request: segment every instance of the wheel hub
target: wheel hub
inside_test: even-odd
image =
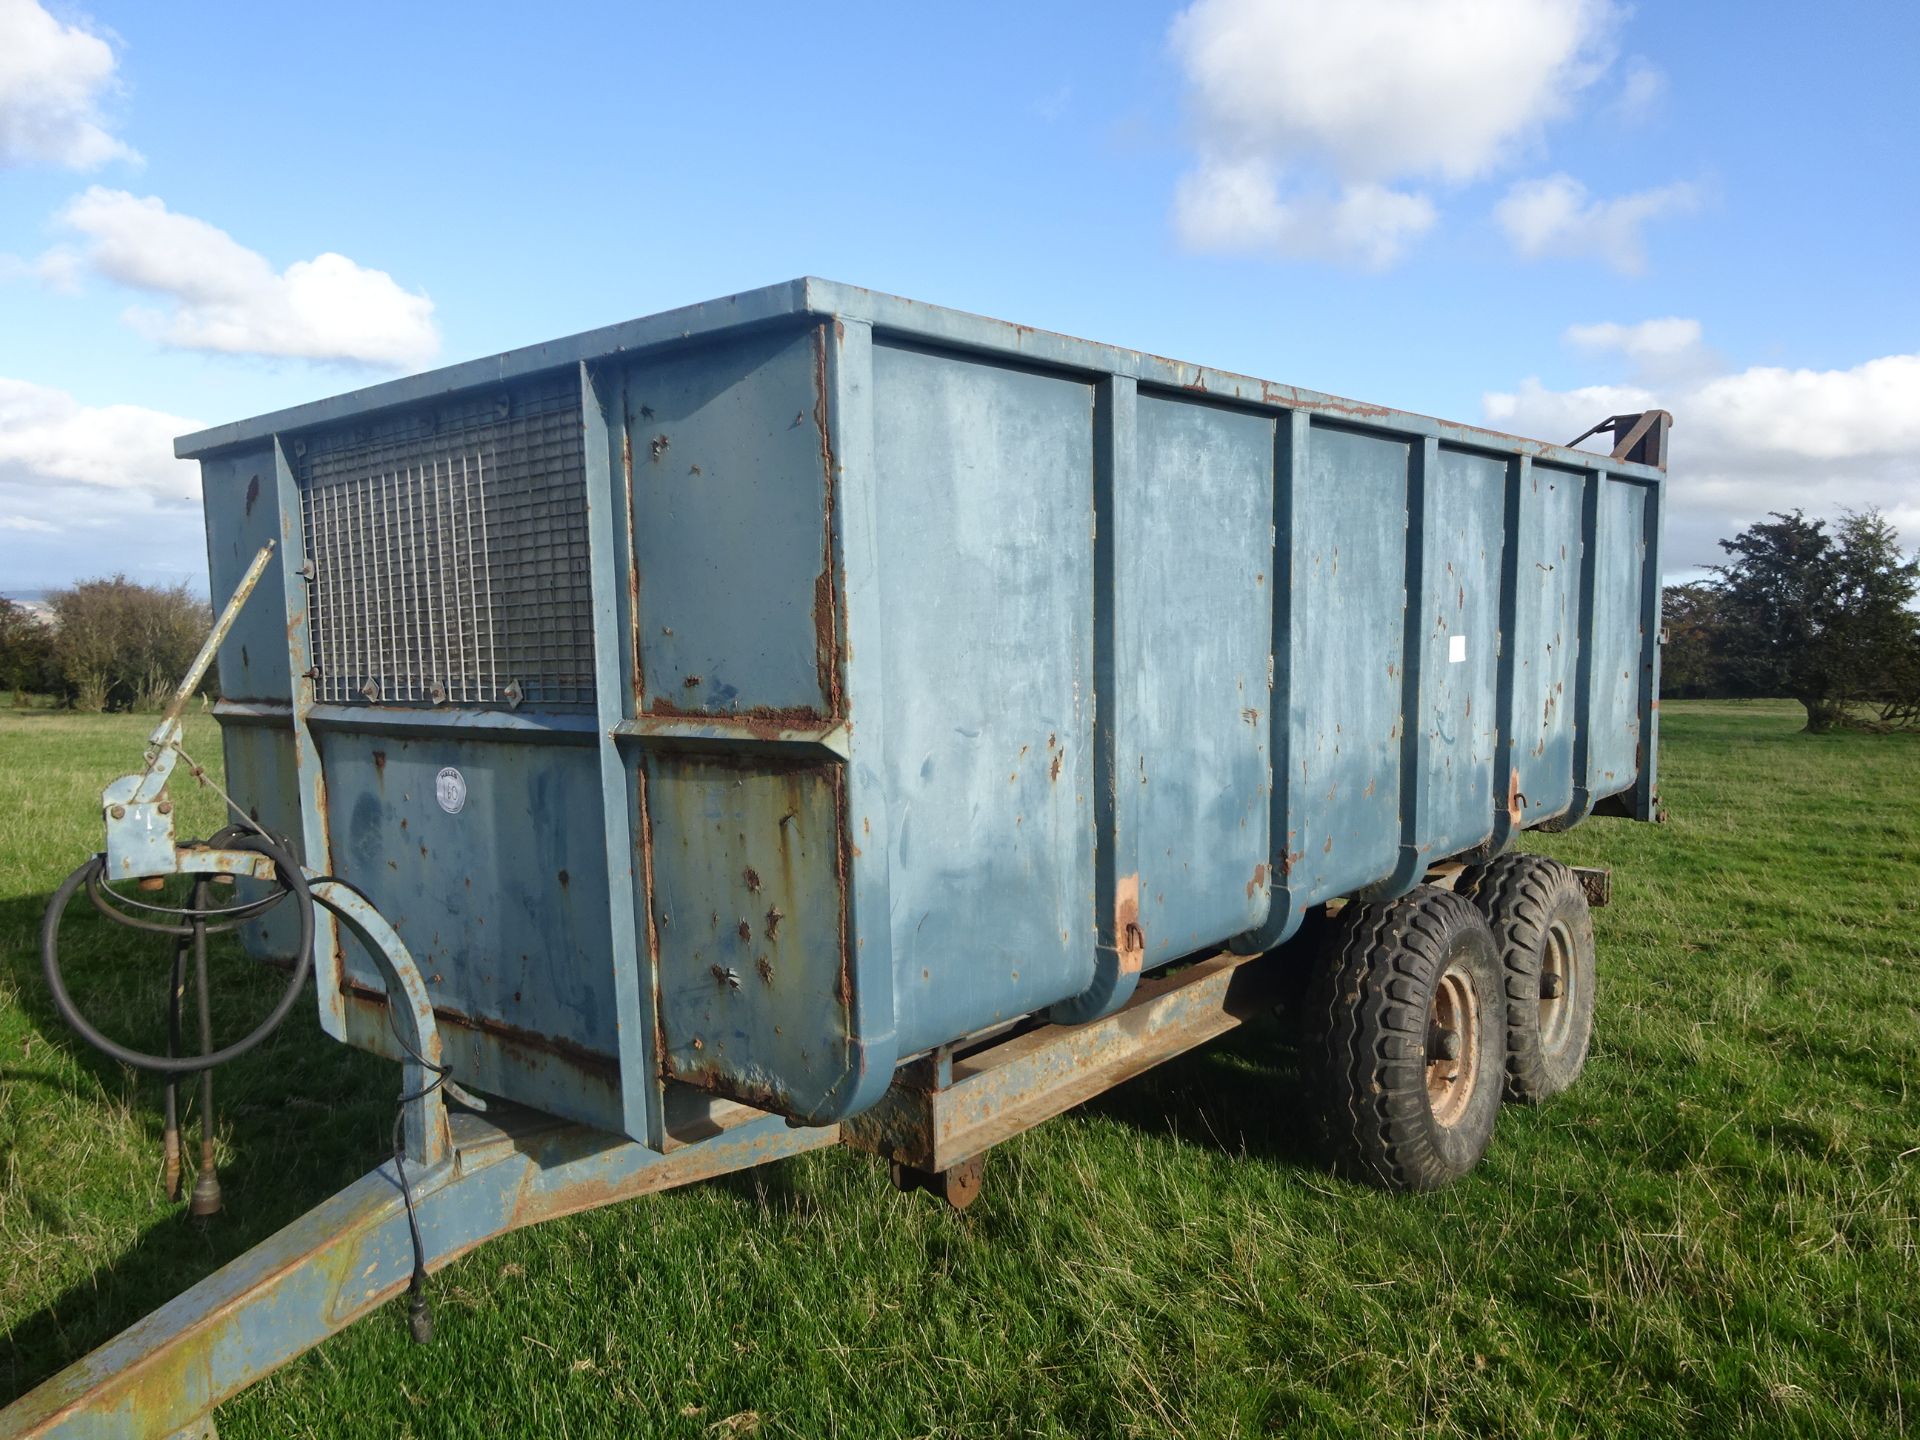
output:
[[[1571,932],[1564,923],[1557,921],[1549,926],[1541,957],[1538,1004],[1540,1044],[1546,1054],[1556,1054],[1566,1045],[1575,1008],[1573,990],[1576,981],[1575,948]]]
[[[1426,1048],[1426,1082],[1429,1104],[1436,1124],[1449,1128],[1463,1116],[1475,1088],[1480,1062],[1479,1008],[1470,976],[1456,963],[1444,972],[1432,998]]]

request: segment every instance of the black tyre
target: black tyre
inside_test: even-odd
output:
[[[1568,866],[1543,856],[1514,854],[1467,869],[1455,887],[1486,916],[1500,952],[1508,1004],[1506,1092],[1509,1099],[1537,1104],[1568,1088],[1580,1076],[1591,1045],[1596,991],[1595,949],[1590,909],[1580,880]]]
[[[1324,1135],[1337,1168],[1392,1190],[1439,1189],[1474,1168],[1491,1139],[1500,1104],[1507,1005],[1493,936],[1480,912],[1460,895],[1423,885],[1392,903],[1348,903],[1330,929],[1309,999],[1308,1018],[1314,1032],[1311,1062],[1321,1068]]]

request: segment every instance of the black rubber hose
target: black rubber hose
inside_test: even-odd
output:
[[[202,914],[206,918],[205,931],[209,934],[225,933],[239,928],[241,924],[258,918],[285,899],[290,891],[278,889],[258,899],[196,912],[190,907],[154,905],[108,889],[103,871],[87,881],[88,897],[97,910],[115,923],[156,933],[190,938],[195,932],[194,914]],[[173,917],[173,921],[161,922],[142,919],[131,910]]]
[[[311,968],[315,934],[314,902],[301,867],[281,845],[255,834],[222,835],[224,848],[253,851],[272,862],[281,884],[294,898],[300,919],[300,938],[295,967],[284,992],[268,1016],[249,1035],[217,1052],[196,1056],[170,1057],[137,1052],[105,1036],[80,1012],[66,989],[58,957],[58,930],[66,908],[80,888],[104,874],[105,858],[97,854],[69,875],[52,897],[40,928],[43,969],[57,1012],[85,1041],[109,1057],[139,1069],[170,1075],[192,1074],[220,1065],[254,1048],[280,1025],[297,999]]]

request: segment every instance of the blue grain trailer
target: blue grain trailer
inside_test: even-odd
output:
[[[180,843],[160,807],[178,729],[103,800],[109,847],[55,899],[45,943],[56,994],[62,897],[132,879],[199,876],[182,933],[220,924],[203,879],[232,874],[248,952],[310,964],[323,1030],[407,1066],[406,1140],[396,1161],[273,1242],[277,1279],[221,1272],[175,1305],[274,1332],[251,1362],[176,1323],[127,1335],[51,1385],[84,1405],[34,1410],[21,1427],[83,1421],[190,1343],[210,1377],[147,1427],[161,1434],[499,1229],[840,1140],[889,1158],[897,1181],[968,1201],[989,1146],[1296,993],[1320,1068],[1325,1139],[1343,1167],[1392,1187],[1446,1184],[1479,1159],[1502,1097],[1541,1100],[1577,1076],[1592,1028],[1590,899],[1605,880],[1513,851],[1519,833],[1605,813],[1654,820],[1664,412],[1610,417],[1611,454],[1541,444],[805,278],[186,436],[177,453],[201,461],[215,603],[249,594],[216,645],[233,832]],[[293,1299],[261,1290],[322,1269],[346,1245],[372,1269]]]

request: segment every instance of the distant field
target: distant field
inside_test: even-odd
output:
[[[982,1198],[963,1215],[894,1191],[869,1157],[835,1150],[526,1232],[489,1245],[436,1278],[436,1344],[414,1347],[393,1304],[217,1412],[221,1435],[593,1436],[1489,1434],[1903,1434],[1920,1416],[1920,739],[1803,734],[1798,706],[1767,702],[1669,703],[1663,721],[1664,828],[1602,820],[1536,845],[1571,861],[1615,867],[1615,904],[1597,913],[1602,993],[1596,1052],[1582,1084],[1545,1109],[1508,1109],[1481,1170],[1440,1195],[1390,1197],[1330,1177],[1305,1150],[1298,1065],[1276,1024],[1255,1025],[993,1152]],[[0,1401],[20,1393],[380,1161],[398,1071],[323,1040],[308,1006],[259,1052],[218,1073],[226,1215],[201,1231],[159,1198],[157,1085],[95,1057],[54,1018],[39,971],[35,932],[48,891],[98,843],[97,790],[135,762],[152,719],[0,711]],[[133,1038],[157,1040],[165,956],[156,949],[78,951],[70,971]],[[219,825],[219,803],[176,784],[190,835]],[[264,1008],[272,978],[237,974],[226,985],[236,1006]],[[214,725],[196,718],[186,744],[201,760],[218,758]]]

